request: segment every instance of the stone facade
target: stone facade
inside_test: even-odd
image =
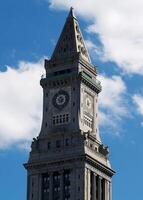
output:
[[[108,148],[103,145],[100,138],[98,126],[98,95],[101,90],[101,85],[97,78],[97,73],[96,68],[92,64],[81,33],[77,19],[71,9],[56,47],[54,52],[50,60],[45,60],[45,65],[46,75],[42,77],[40,83],[43,89],[43,118],[41,130],[39,136],[32,141],[31,150],[28,162],[24,165],[27,170],[27,200],[112,200],[112,187],[111,179],[115,172],[111,168],[108,158]]]

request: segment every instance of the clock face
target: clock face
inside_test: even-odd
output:
[[[86,113],[88,115],[93,116],[94,102],[94,96],[93,98],[92,94],[88,93],[90,92],[84,91],[83,101],[84,105],[84,113]]]
[[[69,100],[69,96],[67,92],[63,90],[61,90],[55,94],[52,100],[52,102],[54,106],[55,107],[59,109],[62,109],[68,104]]]

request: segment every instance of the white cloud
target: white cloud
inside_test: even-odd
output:
[[[43,67],[43,62],[36,63],[24,62],[20,62],[17,69],[13,69],[12,67],[8,67],[6,72],[0,72],[0,97],[1,95],[0,102],[0,148],[6,148],[14,144],[21,143],[22,145],[24,141],[29,141],[33,137],[39,133],[41,123],[42,109],[42,89],[39,84],[40,78],[41,73],[42,75]]]
[[[102,48],[97,46],[97,45],[90,40],[85,40],[86,46],[89,52],[91,57],[96,61],[98,59],[102,58],[104,55]]]
[[[138,113],[142,115],[143,117],[143,96],[138,94],[136,94],[133,96],[133,100],[137,107],[137,109]]]
[[[143,18],[143,14],[142,10],[143,6],[143,0],[128,0],[124,1],[114,0],[87,0],[50,0],[50,7],[57,9],[69,9],[72,5],[75,9],[77,14],[83,17],[84,19],[89,20],[90,24],[88,27],[88,32],[99,35],[100,41],[102,45],[102,48],[104,55],[102,58],[103,60],[112,61],[116,62],[121,69],[128,73],[132,73],[139,74],[143,75],[143,28],[142,24]]]
[[[143,118],[143,95],[137,94],[135,94],[132,99],[133,99],[133,101],[136,106],[137,111]],[[140,125],[143,127],[143,120]]]
[[[119,125],[123,117],[127,117],[129,113],[128,111],[128,107],[126,99],[126,86],[121,77],[119,76],[113,76],[110,78],[109,78],[105,76],[100,76],[100,78],[102,85],[102,91],[99,97],[100,117],[100,125],[103,127],[108,127],[113,129],[114,127],[114,130],[120,128],[120,125]]]

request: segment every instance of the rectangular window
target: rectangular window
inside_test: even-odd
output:
[[[70,199],[71,191],[71,187],[70,174],[70,170],[65,170],[64,173],[64,199]]]
[[[42,175],[42,200],[48,200],[49,199],[50,185],[50,178],[48,173],[46,173]]]
[[[63,116],[63,123],[65,123],[65,113]]]
[[[66,122],[70,121],[69,120],[69,114],[66,114]]]
[[[65,114],[61,115],[57,115],[53,116],[52,120],[52,124],[55,125],[60,125],[64,124],[69,123],[70,120],[69,115],[70,114]]]
[[[56,124],[56,118],[57,117],[53,116],[53,124]]]
[[[62,141],[58,140],[56,142],[56,148],[60,148],[61,146],[61,142]]]
[[[51,148],[51,142],[48,142],[47,146],[48,150]]]
[[[60,197],[60,174],[58,172],[54,172],[53,177],[53,199],[58,200]]]
[[[68,137],[65,141],[65,145],[68,146],[69,146],[69,141]]]
[[[88,117],[84,116],[84,124],[89,127],[92,128],[93,121],[94,120]]]

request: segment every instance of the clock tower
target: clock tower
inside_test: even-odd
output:
[[[98,95],[101,91],[101,85],[97,78],[97,74],[96,67],[92,65],[88,52],[86,48],[82,34],[79,27],[78,21],[73,12],[73,8],[71,8],[62,32],[50,60],[45,60],[45,65],[46,75],[42,76],[40,83],[43,89],[43,118],[41,130],[39,136],[33,139],[31,150],[28,162],[24,165],[27,170],[27,200],[111,200],[111,191],[112,186],[111,179],[114,174],[108,158],[108,148],[102,144],[99,133],[98,122]]]

